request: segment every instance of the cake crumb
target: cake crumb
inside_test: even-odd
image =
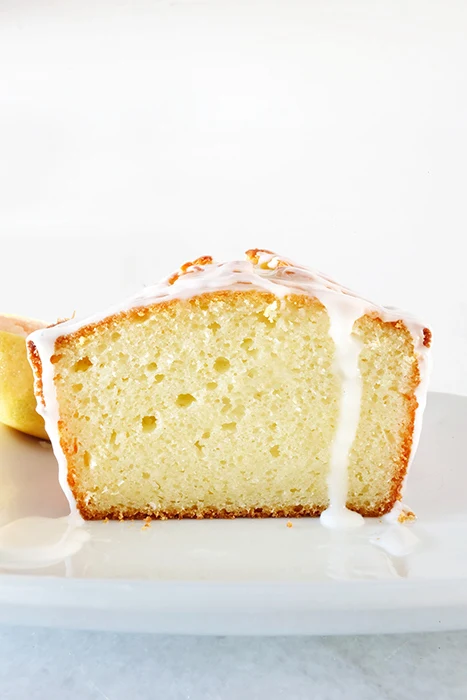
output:
[[[293,527],[293,523],[289,520],[286,524],[287,528],[291,528]]]
[[[414,512],[407,508],[403,508],[397,519],[399,523],[411,522],[416,520],[416,516]]]
[[[145,519],[145,523],[141,529],[143,531],[150,528],[151,526],[151,519],[152,518],[148,517],[146,518]]]
[[[106,525],[109,521],[109,518],[108,517],[104,519],[103,521]]]
[[[76,316],[76,310],[74,310],[71,316],[67,317],[61,317],[57,318],[57,320],[55,324],[53,324],[50,326],[48,327],[53,327],[53,326],[62,324],[68,321],[73,320]]]

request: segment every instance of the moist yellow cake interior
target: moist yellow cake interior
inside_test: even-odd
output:
[[[341,381],[333,369],[334,344],[329,334],[329,316],[320,302],[305,296],[289,296],[282,300],[266,292],[210,293],[190,300],[179,299],[134,313],[110,318],[104,323],[58,339],[53,360],[60,417],[61,444],[68,458],[69,481],[81,510],[89,517],[180,516],[319,514],[328,504],[327,479],[331,447],[337,424]],[[368,515],[384,512],[397,495],[410,447],[418,369],[411,336],[404,326],[364,317],[353,328],[363,345],[359,363],[364,383],[360,422],[350,461],[348,506]]]

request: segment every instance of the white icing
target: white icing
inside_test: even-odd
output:
[[[328,527],[356,526],[363,522],[361,516],[348,510],[346,506],[349,455],[358,425],[361,393],[361,381],[358,364],[359,350],[357,340],[351,335],[355,321],[367,313],[372,313],[386,322],[402,321],[411,333],[418,358],[421,380],[417,390],[417,407],[411,461],[420,435],[422,415],[426,399],[428,367],[428,353],[423,344],[423,326],[407,314],[396,309],[377,306],[339,285],[323,274],[297,265],[272,253],[259,250],[256,259],[203,265],[191,265],[175,279],[168,278],[126,301],[105,311],[82,320],[72,319],[51,328],[36,331],[29,337],[36,347],[42,364],[42,381],[44,405],[38,402],[38,411],[43,418],[59,465],[59,482],[69,501],[72,512],[76,512],[76,505],[67,481],[67,461],[61,448],[58,430],[59,412],[54,381],[54,366],[51,361],[57,339],[98,323],[113,315],[176,299],[188,299],[208,292],[250,290],[270,292],[280,299],[292,294],[303,294],[317,299],[326,307],[330,320],[330,333],[336,345],[334,368],[343,383],[339,415],[332,452],[329,477],[330,506],[322,515],[322,523]]]
[[[58,463],[58,475],[59,483],[70,505],[70,514],[78,518],[82,517],[77,509],[75,499],[68,483],[68,470],[66,456],[61,447],[58,427],[59,417],[59,410],[54,379],[54,366],[50,360],[54,352],[56,336],[52,338],[41,338],[37,346],[35,336],[45,331],[38,331],[30,336],[34,341],[40,357],[42,366],[42,381],[44,404],[38,398],[36,409],[44,421],[46,430],[51,442],[54,453]]]
[[[321,515],[322,525],[333,528],[363,526],[362,516],[347,509],[348,477],[349,454],[356,435],[359,421],[362,390],[362,383],[359,366],[360,344],[352,333],[353,327],[356,320],[355,311],[351,306],[343,306],[337,303],[335,296],[325,302],[330,319],[330,334],[335,344],[334,370],[341,380],[341,392],[338,423],[331,452],[328,487],[330,505]]]
[[[407,527],[401,524],[395,524],[385,529],[378,535],[370,539],[370,543],[382,549],[392,556],[400,557],[408,555],[415,549],[419,542],[419,538]]]
[[[50,565],[71,556],[80,550],[84,543],[89,540],[90,536],[78,519],[69,516],[61,518],[28,517],[15,520],[0,528],[0,567],[6,569],[36,568]]]

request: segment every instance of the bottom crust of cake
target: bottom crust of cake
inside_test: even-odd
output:
[[[132,509],[110,509],[106,511],[91,510],[83,503],[78,503],[79,510],[84,520],[135,520],[139,519],[143,520],[149,518],[154,520],[183,519],[225,519],[248,518],[284,518],[319,517],[325,508],[316,506],[294,506],[281,509],[272,509],[268,507],[258,507],[250,509],[241,508],[233,510],[209,508],[193,508],[181,510],[148,511],[139,511]],[[381,504],[371,511],[359,508],[349,508],[365,517],[379,517],[390,512],[396,501],[392,500]]]

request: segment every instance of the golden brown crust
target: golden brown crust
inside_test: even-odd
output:
[[[221,300],[244,297],[248,296],[252,301],[259,300],[271,303],[278,298],[272,293],[255,290],[236,291],[226,290],[212,292],[207,292],[185,300],[181,300],[177,298],[159,302],[119,312],[94,323],[82,327],[77,331],[58,337],[55,344],[55,349],[66,346],[80,337],[88,336],[98,330],[111,328],[124,319],[135,321],[139,320],[155,312],[175,306],[181,303],[191,303],[203,307],[207,302]],[[298,294],[291,291],[289,299],[292,303],[323,308],[323,304],[316,298],[303,294]]]
[[[250,249],[245,252],[245,254],[250,261],[254,264],[258,264],[260,259],[260,254],[264,253],[275,256],[277,255],[272,251],[265,249],[253,248],[255,249]],[[278,257],[277,267],[287,267],[292,265],[288,262],[279,258]]]
[[[416,395],[416,391],[421,381],[420,370],[418,362],[414,362],[410,384],[410,393],[407,397],[408,403],[407,407],[408,417],[407,425],[403,437],[401,449],[397,465],[392,480],[392,484],[390,492],[391,509],[397,501],[401,500],[404,481],[406,476],[412,449],[416,414],[418,407],[418,403]]]
[[[424,337],[423,344],[426,348],[430,348],[431,347],[432,333],[430,329],[424,327],[423,331]]]
[[[418,364],[415,364],[412,379],[412,392],[408,397],[408,405],[407,410],[408,414],[407,427],[403,434],[401,447],[398,460],[395,464],[395,468],[391,483],[390,493],[388,501],[390,507],[384,512],[389,512],[397,501],[401,500],[404,481],[406,476],[412,448],[416,411],[418,407],[418,403],[415,395],[415,391],[419,383],[419,373]]]
[[[44,394],[43,393],[42,370],[42,363],[37,349],[33,341],[29,340],[27,341],[28,357],[33,368],[34,380],[34,392],[37,399],[45,406]]]
[[[186,262],[168,279],[168,283],[172,285],[192,267],[200,266],[200,267],[213,264],[213,258],[210,256],[202,256],[194,260]],[[258,264],[261,252],[266,254],[276,256],[274,252],[267,249],[253,248],[255,249],[250,249],[245,252],[246,258],[254,264]],[[291,266],[291,263],[278,258],[277,267]]]
[[[260,518],[313,517],[318,516],[325,508],[319,508],[300,506],[295,506],[287,508],[274,510],[266,507],[260,507],[248,509],[237,509],[193,508],[176,511],[164,511],[152,512],[150,508],[146,511],[131,509],[122,510],[112,509],[106,511],[90,510],[81,499],[77,506],[85,520],[99,520],[106,518],[113,520],[138,519],[144,519],[148,518],[156,520],[179,519],[225,519],[248,518]]]
[[[191,262],[190,261],[183,264],[177,272],[176,272],[169,278],[168,283],[172,285],[182,276],[187,272],[190,267],[201,266],[209,265],[213,263],[213,258],[210,256],[202,256]]]
[[[79,510],[85,520],[101,520],[105,519],[112,520],[144,520],[148,518],[155,520],[182,519],[226,519],[249,518],[285,518],[318,517],[327,506],[318,507],[312,506],[292,506],[281,509],[273,509],[261,506],[249,509],[236,509],[194,508],[177,511],[158,511],[129,509],[116,509],[102,510],[91,508],[85,504],[84,499],[80,498],[76,502]],[[379,517],[390,512],[396,501],[388,500],[372,509],[355,508],[350,505],[350,509],[360,513],[363,517]]]
[[[254,248],[246,251],[245,254],[246,255],[248,259],[255,263],[257,262],[259,257],[259,253],[265,253],[271,255],[276,255],[276,253],[275,252],[268,249]]]

